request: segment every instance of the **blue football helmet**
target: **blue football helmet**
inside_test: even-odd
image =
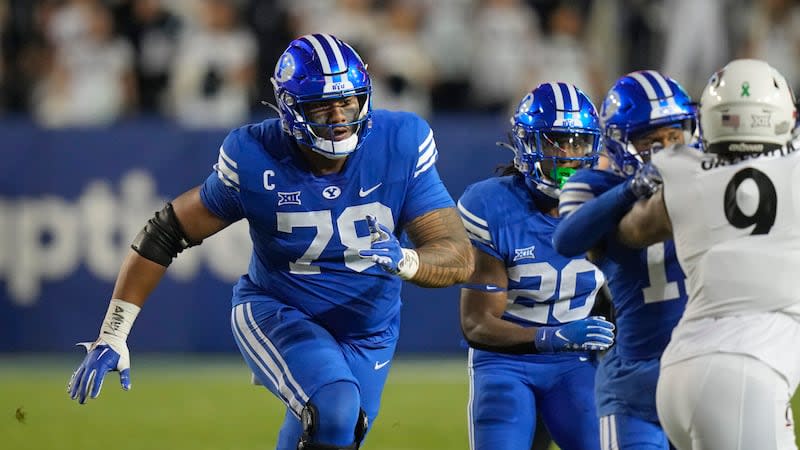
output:
[[[292,136],[296,141],[329,158],[336,159],[347,156],[362,145],[371,128],[371,81],[366,67],[361,58],[351,46],[331,35],[325,34],[311,34],[294,39],[278,60],[271,80],[273,87],[283,130]],[[359,109],[357,116],[347,123],[327,124],[310,122],[304,106],[313,103],[345,99],[353,96],[357,96]],[[334,127],[353,127],[354,131],[348,138],[338,141],[334,139]]]
[[[591,167],[597,162],[601,131],[598,115],[595,108],[588,96],[572,84],[561,82],[540,84],[523,98],[511,119],[513,148],[515,154],[514,165],[528,180],[532,181],[538,190],[553,198],[557,198],[564,183],[579,168]]]
[[[647,150],[637,150],[631,141],[657,128],[666,127],[680,128],[684,133],[684,144],[690,144],[697,120],[695,104],[682,87],[674,80],[656,71],[644,70],[630,73],[622,77],[612,86],[601,107],[600,115],[604,131],[604,141],[606,150],[617,169],[625,175],[632,175],[642,163],[649,161],[652,151],[658,150],[657,146]]]

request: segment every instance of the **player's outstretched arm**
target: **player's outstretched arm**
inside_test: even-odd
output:
[[[379,223],[375,217],[370,216],[366,217],[372,238],[371,248],[359,250],[359,256],[370,259],[379,265],[386,271],[397,275],[403,279],[424,287],[444,287],[466,281],[474,269],[471,247],[459,215],[454,208],[440,208],[425,214],[413,220],[406,228],[409,237],[416,247],[415,249],[402,248],[398,239],[385,225]]]
[[[575,188],[570,189],[570,182],[565,186],[560,197],[560,210],[563,220],[559,224],[553,236],[553,245],[558,252],[566,256],[576,256],[593,248],[608,232],[614,232],[619,221],[637,200],[650,197],[659,190],[662,182],[660,174],[655,167],[648,163],[640,167],[632,177],[597,197],[576,206],[576,199],[580,197]]]
[[[113,292],[113,298],[121,298],[140,307],[152,291],[160,281],[172,259],[183,249],[200,243],[206,238],[227,227],[229,223],[211,213],[202,202],[199,192],[201,187],[196,187],[176,197],[170,204],[174,215],[175,223],[168,224],[171,220],[163,210],[156,213],[161,218],[153,217],[134,240],[132,247],[121,267]],[[170,231],[176,234],[169,237]]]
[[[586,252],[596,246],[607,233],[613,232],[619,220],[637,199],[624,182],[597,197],[587,201],[577,208],[573,208],[571,212],[562,213],[563,220],[559,223],[553,235],[553,247],[562,255],[572,257]],[[566,191],[562,195],[562,197],[571,193]]]
[[[617,230],[619,241],[627,246],[635,248],[643,248],[658,242],[664,241],[672,238],[672,228],[663,197],[663,188],[650,198],[638,201],[633,207],[621,220],[618,225]]]
[[[614,325],[600,317],[591,317],[558,326],[542,327],[524,327],[501,319],[507,303],[507,271],[502,261],[480,250],[475,250],[476,270],[461,292],[460,313],[462,332],[471,347],[494,352],[513,354],[546,353],[581,350],[604,350],[612,344],[614,337]]]
[[[181,251],[190,246],[199,244],[202,240],[226,227],[228,223],[215,216],[205,207],[200,198],[199,187],[186,192],[169,203],[150,220],[136,237],[129,252],[120,269],[107,313],[102,323],[99,336],[96,341],[78,344],[86,347],[87,355],[69,380],[68,391],[71,398],[82,404],[89,398],[96,398],[99,394],[106,374],[110,371],[119,371],[123,389],[130,389],[130,368],[129,353],[126,341],[134,320],[149,295],[160,281],[172,259]]]
[[[444,287],[467,281],[474,270],[474,263],[472,247],[459,214],[455,207],[434,210],[416,218],[407,225],[405,229],[410,239],[414,243],[419,260],[419,268],[410,281],[420,286],[427,287]]]

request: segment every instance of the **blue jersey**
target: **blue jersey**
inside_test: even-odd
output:
[[[598,264],[608,278],[608,283],[614,305],[617,330],[616,350],[621,357],[634,360],[660,357],[670,339],[671,333],[684,311],[687,299],[684,274],[678,262],[673,241],[655,244],[645,249],[632,249],[621,244],[615,237],[615,233],[609,233],[600,244]],[[582,200],[588,201],[627,180],[606,170],[586,169],[577,172],[569,179],[562,192],[578,189],[582,192]]]
[[[569,258],[556,253],[552,244],[552,235],[560,219],[541,213],[522,175],[491,178],[474,184],[467,188],[457,204],[472,244],[479,250],[503,262],[508,274],[507,304],[502,319],[524,326],[558,325],[587,317],[593,307],[597,292],[605,281],[602,272],[582,255]],[[586,352],[514,355],[471,349],[469,358],[470,378],[470,439],[472,448],[519,448],[531,442],[537,413],[541,414],[556,442],[563,448],[599,448],[599,432],[594,395],[595,363]]]
[[[227,221],[248,220],[253,247],[248,273],[237,283],[233,305],[253,300],[251,293],[269,297],[305,312],[337,337],[364,336],[386,329],[399,312],[401,279],[387,273],[370,260],[360,258],[356,252],[370,247],[370,236],[365,216],[373,215],[390,229],[400,231],[405,224],[434,209],[455,206],[434,166],[438,154],[431,129],[426,122],[414,114],[378,110],[373,112],[373,127],[362,147],[350,155],[341,173],[322,176],[313,176],[292,138],[282,131],[279,119],[273,119],[235,129],[224,139],[214,170],[201,188],[201,199],[212,213]]]
[[[504,262],[508,273],[508,302],[503,319],[526,326],[557,325],[582,319],[588,316],[594,304],[597,292],[604,282],[604,276],[600,270],[582,256],[570,258],[556,253],[551,242],[553,232],[560,219],[542,213],[537,207],[523,178],[518,175],[492,178],[470,185],[459,200],[458,207],[473,245],[482,251]]]

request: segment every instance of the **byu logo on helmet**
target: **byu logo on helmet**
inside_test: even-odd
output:
[[[522,100],[519,105],[517,109],[518,113],[524,113],[528,111],[533,101],[533,93],[528,93]]]
[[[286,82],[294,76],[296,69],[296,65],[295,60],[291,53],[286,52],[282,55],[276,67],[275,74],[275,79],[279,82]]]

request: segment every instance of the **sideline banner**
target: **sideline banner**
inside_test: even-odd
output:
[[[0,352],[27,351],[69,351],[75,342],[95,339],[121,260],[127,252],[131,240],[150,216],[167,200],[204,181],[217,157],[218,149],[227,131],[189,131],[156,121],[128,123],[100,130],[42,130],[26,122],[0,122],[0,156],[4,162],[0,166]],[[241,222],[205,241],[203,245],[185,251],[173,264],[139,316],[128,343],[134,351],[236,351],[229,325],[231,286],[247,268],[250,246],[246,223]],[[456,200],[468,184],[491,175],[496,166],[511,160],[511,152],[497,149],[494,142],[504,137],[506,124],[502,119],[465,116],[432,120],[439,151],[438,171]],[[462,352],[458,313],[458,289],[424,289],[406,285],[399,352]]]

